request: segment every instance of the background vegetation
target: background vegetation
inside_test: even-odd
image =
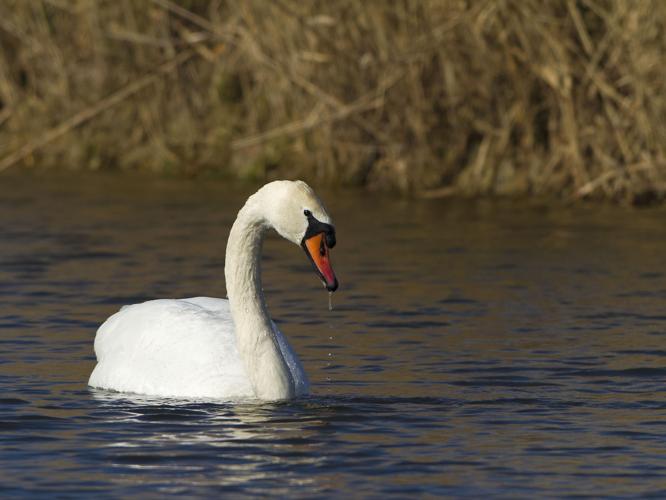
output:
[[[632,203],[660,200],[666,192],[666,2],[659,0],[424,0],[416,1],[182,0],[4,0],[0,5],[0,169],[31,167],[143,170],[192,174],[207,172],[252,179],[301,176],[320,182],[360,185],[432,197],[454,194],[555,194],[568,197],[601,197]]]

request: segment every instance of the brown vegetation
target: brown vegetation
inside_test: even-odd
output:
[[[659,0],[505,0],[341,1],[103,0],[6,0],[0,4],[0,170],[16,165],[68,168],[150,169],[161,172],[213,172],[245,178],[304,177],[322,182],[362,185],[430,196],[454,194],[554,194],[577,197],[593,196],[637,203],[663,198],[666,191],[666,3]]]

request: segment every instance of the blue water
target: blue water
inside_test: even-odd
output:
[[[11,175],[0,179],[0,496],[141,497],[232,495],[396,497],[431,496],[527,498],[573,496],[666,498],[666,239],[664,209],[638,211],[601,206],[563,207],[537,203],[442,201],[400,201],[364,194],[325,192],[321,194],[337,222],[338,244],[331,255],[342,286],[329,313],[326,295],[299,248],[275,237],[264,248],[264,284],[272,314],[300,356],[312,381],[312,396],[290,402],[238,404],[146,398],[87,389],[86,382],[94,364],[93,341],[96,327],[122,305],[157,297],[224,296],[223,267],[225,241],[231,222],[251,188],[229,187],[219,181],[189,181],[136,177]]]

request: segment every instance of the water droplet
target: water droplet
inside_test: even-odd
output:
[[[329,299],[328,303],[329,311],[331,311],[333,310],[332,299],[332,292],[329,291],[328,293]]]

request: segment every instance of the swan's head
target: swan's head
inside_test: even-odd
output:
[[[304,181],[272,181],[259,191],[264,191],[270,201],[264,208],[264,217],[282,237],[302,247],[328,291],[335,291],[338,287],[338,282],[330,262],[329,249],[335,246],[336,241],[334,225],[323,204],[311,188]]]

